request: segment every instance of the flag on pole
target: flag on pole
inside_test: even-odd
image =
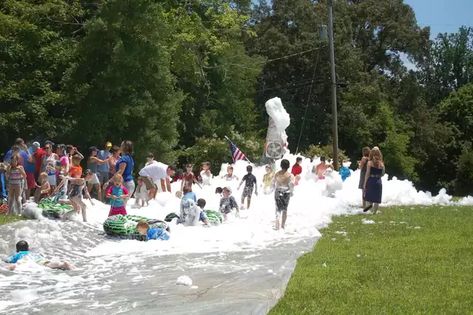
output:
[[[234,163],[239,160],[247,160],[247,159],[244,153],[235,145],[231,142],[230,143],[230,148],[233,160]]]

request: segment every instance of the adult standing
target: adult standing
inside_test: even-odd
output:
[[[157,187],[161,188],[164,193],[166,191],[171,192],[170,178],[175,174],[175,166],[169,166],[165,164],[160,162],[156,162],[148,165],[141,169],[139,173],[140,176],[143,177],[145,185],[150,191],[150,196],[153,197],[155,196],[155,192]]]
[[[35,164],[35,179],[38,179],[39,175],[41,172],[42,165],[43,159],[46,154],[46,151],[42,148],[41,147],[39,142],[33,142],[32,147],[33,156]]]
[[[42,163],[41,170],[42,172],[46,172],[48,176],[48,181],[51,187],[52,192],[54,190],[57,184],[56,171],[56,161],[58,161],[58,156],[53,151],[53,144],[50,142],[46,142],[45,146],[44,148],[46,153],[43,158]]]
[[[111,149],[111,154],[108,161],[109,167],[109,179],[112,179],[116,171],[116,170],[115,166],[118,161],[120,158],[120,147],[117,146],[117,145],[113,145]]]
[[[87,183],[87,188],[90,195],[92,194],[92,190],[96,188],[97,195],[97,199],[102,202],[102,193],[101,184],[98,175],[98,166],[101,165],[108,164],[108,160],[103,160],[97,157],[98,150],[96,146],[89,147],[89,157],[87,161],[87,167],[91,172],[91,179]]]
[[[115,167],[116,173],[122,175],[125,186],[129,192],[129,196],[133,195],[135,188],[135,184],[133,178],[133,171],[135,162],[132,156],[133,152],[133,144],[131,140],[126,140],[121,143],[120,152],[121,150],[122,155],[116,163]]]
[[[367,164],[367,168],[364,185],[365,195],[365,200],[369,205],[362,210],[366,213],[369,209],[373,208],[373,212],[376,213],[381,202],[382,198],[382,177],[385,172],[385,166],[383,160],[382,153],[378,147],[374,147],[371,151],[369,160]]]
[[[371,150],[369,147],[363,147],[362,150],[362,158],[359,162],[358,164],[360,171],[359,187],[362,191],[362,207],[364,208],[366,207],[366,203],[364,195],[365,195],[364,186],[366,174],[367,167],[367,163],[368,163]]]
[[[107,161],[107,163],[99,164],[97,166],[97,174],[100,184],[102,185],[107,182],[110,178],[109,176],[110,170],[110,165],[108,162],[108,160],[112,154],[111,153],[110,151],[112,147],[112,143],[109,141],[107,141],[104,146],[104,148],[97,153],[97,158],[104,161]]]

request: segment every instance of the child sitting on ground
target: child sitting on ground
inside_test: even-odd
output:
[[[139,221],[136,227],[137,230],[140,235],[144,235],[147,236],[147,240],[169,240],[170,236],[169,235],[164,229],[160,228],[150,228],[149,224],[145,221]]]
[[[119,214],[123,215],[127,215],[125,204],[126,197],[127,199],[129,195],[128,189],[123,185],[123,179],[122,174],[116,173],[112,179],[113,185],[109,187],[106,193],[107,198],[111,199],[110,203],[111,207],[109,212],[109,216],[117,215]]]
[[[223,196],[220,201],[220,212],[224,214],[224,219],[226,222],[228,214],[232,212],[234,210],[236,211],[236,215],[239,216],[239,208],[237,203],[235,199],[231,194],[231,188],[227,187],[223,188]]]
[[[39,254],[34,254],[29,251],[29,245],[26,241],[22,240],[16,243],[16,249],[17,253],[9,257],[6,261],[9,265],[7,268],[13,271],[17,266],[17,264],[23,261],[27,258],[31,259],[33,261],[38,264],[43,265],[52,269],[72,270],[74,267],[73,265],[67,262],[51,262],[47,260]]]
[[[251,199],[253,192],[253,188],[255,191],[255,195],[258,195],[257,190],[257,182],[256,178],[252,173],[252,166],[248,164],[247,168],[247,172],[248,172],[242,179],[238,188],[239,190],[244,181],[245,182],[245,186],[242,195],[241,200],[242,206],[243,208],[245,198],[247,198],[247,209],[251,208],[250,207]]]
[[[197,200],[197,207],[200,213],[199,216],[199,221],[201,221],[207,226],[211,225],[210,224],[207,217],[206,212],[205,214],[204,210],[206,203],[205,199],[200,198],[200,199]]]
[[[135,206],[140,207],[148,206],[150,204],[148,203],[149,197],[149,192],[144,181],[142,177],[138,177],[136,190],[135,193]]]

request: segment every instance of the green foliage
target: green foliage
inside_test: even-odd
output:
[[[458,163],[457,174],[455,182],[455,190],[456,194],[462,196],[470,194],[473,194],[473,150],[464,150],[462,154],[460,155]]]
[[[188,1],[118,0],[98,0],[93,2],[50,0],[33,1],[5,0],[0,2],[0,145],[3,152],[18,135],[31,140],[77,143],[82,149],[108,139],[116,143],[126,138],[134,141],[139,161],[147,151],[154,151],[163,162],[211,160],[214,164],[230,161],[229,150],[223,138],[227,134],[252,161],[258,161],[263,151],[263,135],[268,125],[264,105],[269,98],[279,96],[291,117],[291,124],[287,131],[291,150],[305,151],[310,155],[331,155],[331,109],[328,46],[319,33],[320,25],[327,25],[327,2],[306,0],[238,1],[202,0]],[[457,173],[444,171],[456,166],[460,155],[471,145],[472,129],[473,30],[464,26],[456,33],[439,35],[435,41],[429,41],[429,29],[418,26],[412,9],[400,0],[334,1],[336,70],[338,83],[339,145],[351,160],[358,160],[362,146],[381,146],[389,175],[414,179],[419,188],[435,190],[443,186],[453,188]],[[408,71],[401,60],[402,53],[417,66],[417,71]]]
[[[82,26],[77,22],[85,12],[81,6],[80,1],[29,1],[5,0],[0,3],[0,105],[0,132],[2,136],[0,140],[0,148],[11,144],[18,135],[29,138],[46,138],[59,136],[63,132],[62,128],[67,120],[63,114],[65,107],[62,101],[61,83],[62,75],[69,66],[77,40],[74,34],[80,30]]]
[[[301,155],[311,159],[315,157],[320,157],[324,156],[328,159],[333,159],[333,149],[332,145],[309,145],[309,146],[306,150],[301,153]],[[338,154],[338,155],[340,162],[342,162],[349,159],[344,150],[339,149]]]
[[[419,75],[428,92],[427,99],[430,104],[435,105],[452,92],[473,81],[473,28],[469,27],[461,27],[457,33],[447,34],[439,34],[436,39],[432,44],[423,62],[420,63],[422,70]]]
[[[213,166],[212,172],[216,174],[220,171],[219,166],[223,163],[232,163],[232,159],[229,142],[215,135],[211,137],[206,137],[198,138],[195,145],[192,146],[180,151],[179,156],[179,160],[182,164],[190,162],[194,163],[197,165],[205,161],[210,161]],[[230,138],[247,157],[252,162],[257,163],[263,150],[264,143],[259,137],[249,134],[244,136],[235,131],[231,131],[229,135]]]
[[[382,213],[369,218],[376,224],[364,224],[365,215],[353,215],[337,217],[329,226],[322,231],[323,236],[316,244],[313,251],[299,258],[283,297],[269,314],[440,314],[448,313],[455,314],[469,313],[473,306],[473,297],[470,293],[473,288],[473,252],[471,246],[471,228],[473,221],[473,207],[402,207],[381,209]]]

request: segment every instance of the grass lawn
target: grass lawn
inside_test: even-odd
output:
[[[14,215],[0,215],[0,225],[1,225],[5,224],[22,220],[25,220],[26,218],[20,216]]]
[[[299,258],[296,268],[288,285],[285,295],[271,311],[271,314],[473,314],[473,207],[444,207],[440,206],[422,207],[405,207],[381,208],[377,215],[361,215],[337,217],[332,224],[322,231],[323,236],[316,244],[313,251]],[[375,224],[366,224],[366,220],[373,220]]]

